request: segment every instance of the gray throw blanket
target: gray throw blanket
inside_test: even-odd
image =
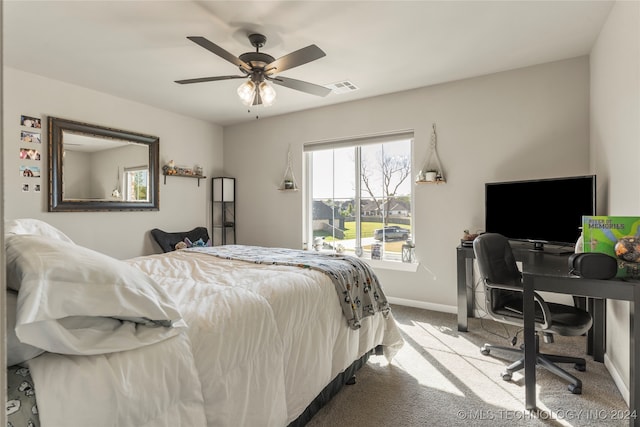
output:
[[[390,307],[376,276],[370,266],[360,259],[350,255],[328,254],[283,248],[272,248],[238,245],[227,245],[225,246],[191,248],[187,250],[210,254],[221,258],[263,264],[284,265],[317,270],[329,276],[334,284],[348,325],[353,329],[358,329],[361,325],[360,320],[381,311],[387,317]]]

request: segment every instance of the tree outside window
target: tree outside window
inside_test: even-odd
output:
[[[307,221],[312,249],[352,253],[367,258],[377,258],[385,260],[401,260],[402,245],[412,237],[412,216],[411,150],[412,138],[400,139],[382,143],[366,143],[359,145],[314,150],[307,153],[310,172],[307,187],[310,198],[310,217]]]
[[[148,194],[148,169],[145,165],[141,167],[125,168],[124,173],[125,192],[124,196],[126,201],[149,201]]]

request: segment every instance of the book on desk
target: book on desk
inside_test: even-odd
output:
[[[461,246],[464,247],[472,248],[473,246],[473,240],[467,240],[461,239]]]
[[[618,263],[618,271],[615,277],[622,278],[640,278],[640,217],[630,216],[582,216],[583,252],[604,253],[616,259]]]

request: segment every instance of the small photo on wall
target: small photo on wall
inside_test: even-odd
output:
[[[20,166],[20,176],[25,177],[29,177],[29,178],[33,177],[38,178],[41,176],[40,167],[34,166],[27,166],[24,165]]]
[[[34,187],[34,192],[40,192],[41,190],[41,185],[39,184],[35,184]]]
[[[37,160],[37,161],[41,160],[41,156],[40,152],[34,149],[24,148],[20,148],[20,152],[19,155],[21,160]]]
[[[40,133],[27,131],[21,131],[21,141],[25,142],[36,143],[41,143],[41,137]]]
[[[41,128],[41,119],[39,118],[23,115],[22,114],[20,121],[21,126],[36,128]]]
[[[29,192],[29,184],[23,184],[22,187],[22,191],[25,192]]]

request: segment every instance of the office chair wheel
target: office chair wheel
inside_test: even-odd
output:
[[[582,394],[582,387],[574,384],[570,384],[568,387],[568,390],[573,394]]]
[[[512,377],[512,373],[506,371],[501,374],[503,380],[506,381],[511,381]]]
[[[490,353],[490,349],[485,346],[482,346],[480,349],[481,354],[485,355],[489,355]]]
[[[584,364],[575,364],[574,367],[577,371],[583,372],[586,371],[586,365]]]

